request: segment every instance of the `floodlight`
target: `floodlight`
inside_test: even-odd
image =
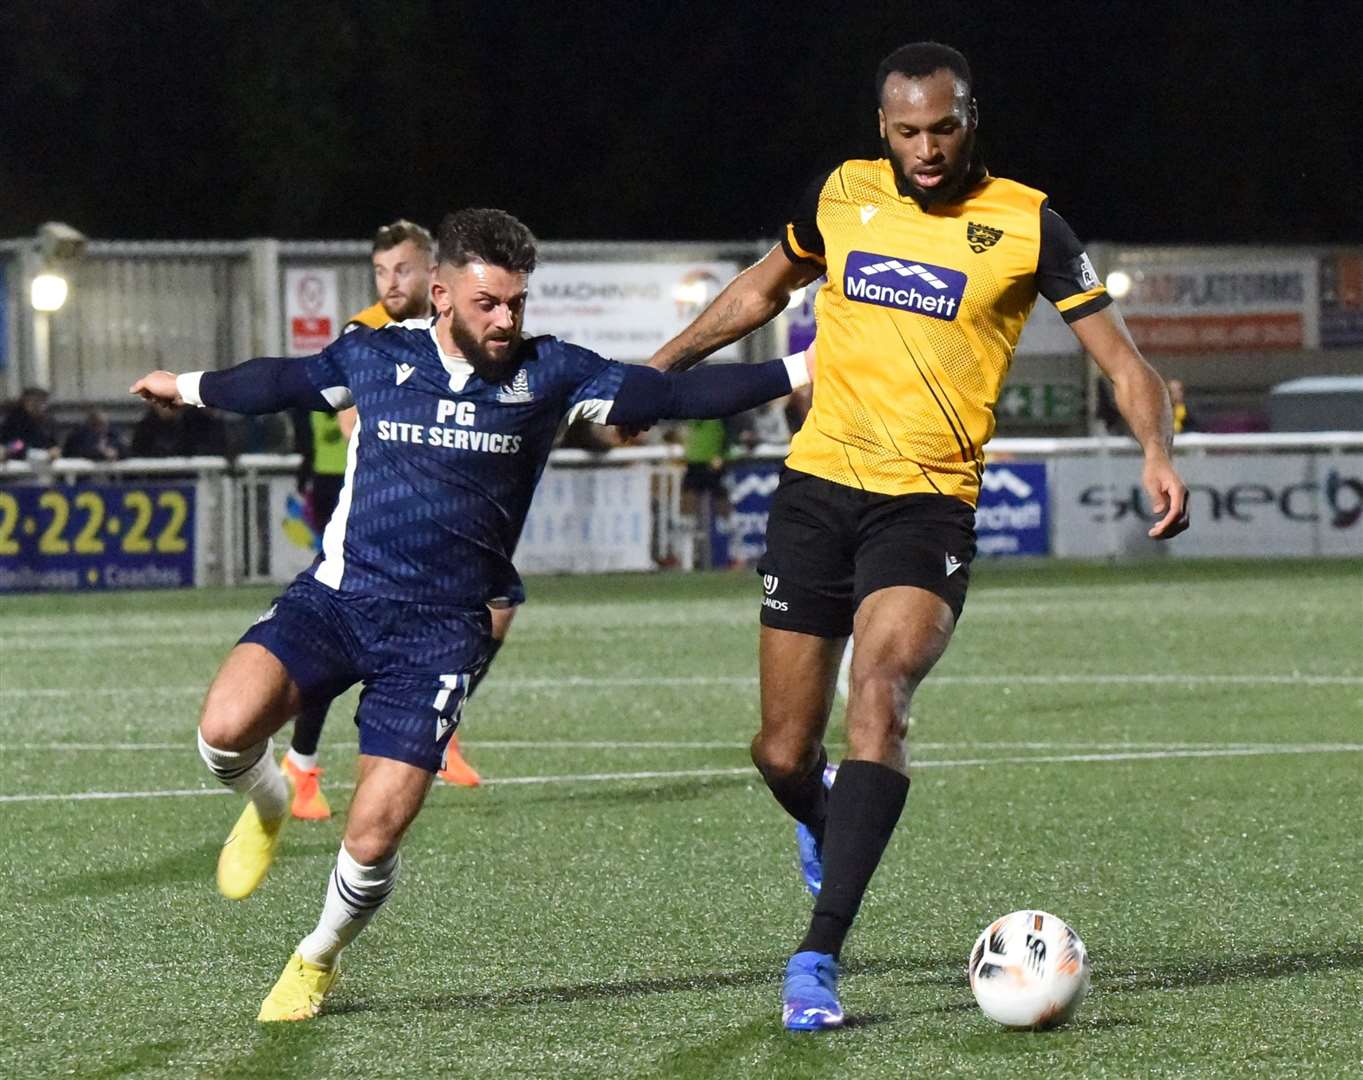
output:
[[[1106,281],[1106,289],[1111,296],[1116,299],[1122,299],[1130,293],[1133,283],[1133,277],[1128,273],[1121,270],[1115,270],[1108,274]]]
[[[67,280],[59,274],[48,272],[37,274],[32,280],[30,294],[31,305],[36,312],[51,313],[60,310],[67,298],[69,289]]]

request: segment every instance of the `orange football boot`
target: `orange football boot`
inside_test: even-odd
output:
[[[320,779],[323,771],[320,767],[307,770],[300,769],[286,754],[280,765],[295,789],[291,805],[291,813],[293,817],[306,820],[325,820],[330,818],[332,812],[327,799],[320,789]]]
[[[452,736],[447,746],[442,767],[437,775],[443,781],[448,784],[469,787],[478,787],[481,783],[481,776],[465,761],[460,752],[457,736]]]

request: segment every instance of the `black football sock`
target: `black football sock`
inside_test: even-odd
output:
[[[310,756],[317,754],[320,737],[330,702],[306,705],[295,719],[290,746],[297,755]]]
[[[490,668],[494,659],[501,647],[503,642],[493,638],[490,644],[487,662],[471,677],[468,690],[465,696],[465,700],[470,699]]]
[[[780,778],[764,777],[772,794],[791,817],[806,826],[822,846],[824,836],[828,802],[828,792],[823,783],[823,773],[828,761],[826,751],[821,746],[818,760],[810,772],[794,778]]]
[[[823,867],[822,885],[808,932],[799,950],[826,953],[838,956],[858,910],[867,887],[905,806],[910,779],[893,769],[871,761],[844,760],[840,766],[837,779],[829,795],[825,836],[822,847]]]

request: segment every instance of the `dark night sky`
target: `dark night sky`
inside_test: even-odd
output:
[[[16,0],[0,5],[0,236],[28,235],[42,220],[59,219],[101,238],[361,237],[400,214],[431,223],[458,205],[497,205],[517,213],[545,239],[742,239],[774,234],[794,196],[819,166],[876,152],[871,76],[878,59],[898,43],[930,37],[958,45],[975,66],[986,160],[993,171],[1041,187],[1085,238],[1134,241],[1363,242],[1361,12],[1357,4],[1099,5],[876,3],[475,4],[430,0],[245,3],[228,0]]]

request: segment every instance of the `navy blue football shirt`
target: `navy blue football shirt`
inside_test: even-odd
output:
[[[511,560],[535,489],[560,424],[576,419],[646,426],[659,419],[718,416],[744,410],[791,391],[791,374],[807,379],[802,356],[756,365],[725,365],[674,375],[616,362],[552,337],[529,338],[491,382],[461,358],[441,352],[433,320],[412,320],[373,331],[358,329],[344,335],[319,354],[299,360],[263,357],[224,371],[187,373],[176,378],[184,401],[254,414],[289,407],[336,409],[356,405],[359,419],[349,443],[344,489],[323,536],[322,555],[310,571],[319,582],[341,592],[473,609],[500,599],[520,603],[525,591]]]
[[[605,419],[627,368],[552,337],[527,339],[502,383],[486,383],[463,358],[443,355],[429,320],[414,320],[377,331],[355,330],[304,362],[310,381],[336,409],[354,403],[360,419],[349,443],[345,485],[335,512],[323,535],[323,556],[311,572],[331,588],[399,599],[472,607],[500,598],[521,602],[524,588],[511,561],[534,491],[561,423],[570,416]]]

